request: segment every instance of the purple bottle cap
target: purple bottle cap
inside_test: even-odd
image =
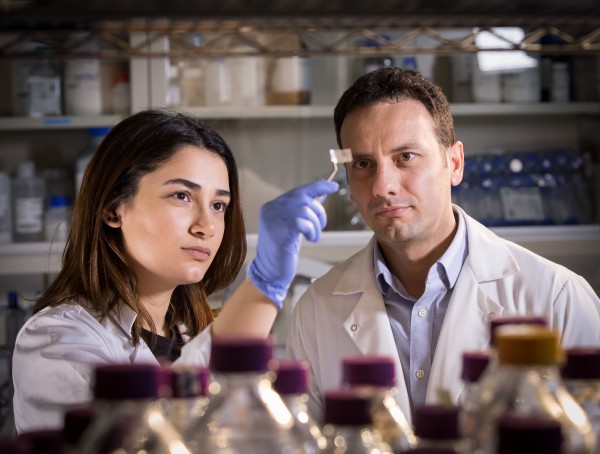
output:
[[[522,415],[509,414],[504,416],[499,420],[498,427],[498,454],[528,454],[533,453],[556,454],[561,454],[563,440],[560,422],[552,419]]]
[[[367,385],[390,388],[396,385],[395,365],[394,361],[391,357],[383,356],[358,356],[354,357],[347,357],[342,360],[342,384],[348,386]]]
[[[44,429],[42,430],[36,430],[23,433],[18,437],[30,445],[32,454],[64,454],[66,450],[64,443],[62,430],[48,429]]]
[[[413,419],[415,435],[421,438],[440,440],[454,440],[460,438],[458,418],[459,414],[459,408],[454,406],[448,407],[437,405],[427,405],[423,406],[419,406],[414,409],[414,417]]]
[[[273,351],[272,343],[269,339],[249,337],[216,337],[212,338],[211,355],[209,365],[210,370],[214,372],[221,373],[266,372],[269,368],[268,363],[272,359]]]
[[[170,387],[164,387],[165,375],[161,367],[148,364],[113,364],[109,365],[101,365],[96,368],[95,379],[94,395],[96,399],[116,400],[133,399],[145,399],[162,397],[170,393]],[[167,393],[165,388],[169,388]]]
[[[498,327],[506,325],[530,325],[547,326],[547,321],[544,317],[536,316],[520,316],[517,315],[513,316],[506,316],[493,319],[490,322],[490,345],[495,348],[495,332]]]
[[[273,383],[273,388],[281,395],[286,395],[303,394],[308,392],[308,364],[302,361],[284,360],[273,360],[270,364],[270,368],[275,372],[276,377]]]
[[[31,445],[27,440],[18,438],[1,437],[0,440],[0,453],[7,454],[33,454],[33,451]]]
[[[490,353],[482,351],[474,351],[470,352],[464,352],[462,358],[462,370],[461,377],[463,381],[471,383],[477,382],[486,368],[490,360]]]
[[[362,390],[350,388],[339,390],[333,390],[326,392],[324,402],[324,423],[329,424],[345,426],[357,426],[372,425],[372,420],[370,411],[373,395]]]
[[[207,394],[207,390],[210,380],[210,372],[205,368],[197,366],[179,366],[175,367],[167,367],[165,369],[170,381],[170,386],[172,390],[172,397],[179,398],[186,398],[204,396]]]
[[[70,446],[75,446],[78,442],[81,436],[90,425],[95,415],[94,408],[91,406],[83,406],[79,407],[71,408],[64,413],[63,422],[63,435],[65,443]]]
[[[581,347],[577,348],[565,349],[566,357],[566,361],[561,370],[563,378],[569,379],[595,380],[600,379],[600,348],[594,347],[584,348],[586,347]]]

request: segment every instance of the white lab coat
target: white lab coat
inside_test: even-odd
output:
[[[142,339],[137,347],[132,345],[131,330],[136,317],[135,312],[125,305],[112,312],[102,321],[78,304],[63,304],[53,308],[46,308],[27,320],[17,336],[13,359],[13,374],[15,390],[13,402],[16,429],[18,433],[37,429],[62,427],[64,410],[70,406],[88,402],[92,399],[93,372],[96,364],[128,363],[135,364],[145,363],[158,365],[158,361]],[[174,364],[197,364],[207,367],[211,348],[210,326],[185,344],[181,356]]]
[[[580,276],[513,243],[502,239],[457,208],[462,213],[466,223],[469,252],[454,289],[442,327],[433,360],[426,398],[427,403],[438,403],[438,390],[445,389],[456,403],[463,387],[461,376],[462,352],[489,348],[489,322],[492,318],[512,314],[527,314],[545,316],[550,326],[559,330],[563,346],[593,345],[600,346],[600,300],[588,283]],[[398,393],[397,398],[406,416],[410,419],[411,415],[408,395],[394,339],[382,297],[374,279],[373,252],[376,242],[374,237],[365,248],[346,261],[339,264],[311,285],[295,306],[287,347],[289,357],[309,361],[311,376],[311,408],[317,417],[322,411],[322,396],[326,390],[339,387],[341,383],[341,361],[344,357],[360,355],[385,355],[393,357],[396,363]]]

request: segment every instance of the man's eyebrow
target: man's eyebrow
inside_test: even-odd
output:
[[[399,145],[390,150],[390,153],[394,153],[414,149],[419,149],[423,146],[415,142],[408,142]],[[371,153],[367,151],[363,150],[362,151],[353,151],[352,154],[353,160],[360,159],[365,157],[369,157]]]
[[[175,179],[171,179],[165,182],[164,185],[175,184],[179,184],[184,186],[192,190],[201,190],[202,186],[199,184],[189,180],[181,178],[177,178]],[[231,197],[231,192],[227,190],[223,189],[217,189],[216,194],[220,196]]]

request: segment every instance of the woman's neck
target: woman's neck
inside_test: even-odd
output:
[[[139,295],[140,301],[148,313],[154,325],[154,330],[144,321],[143,328],[165,337],[170,337],[169,327],[165,326],[165,319],[170,303],[172,292],[165,292],[161,293],[155,293],[151,295]]]

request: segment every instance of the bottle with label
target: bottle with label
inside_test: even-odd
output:
[[[56,116],[62,115],[62,106],[61,77],[59,65],[50,59],[50,48],[46,46],[38,46],[35,51],[42,57],[31,68],[27,76],[27,87],[29,95],[29,103],[27,111],[27,115],[31,117]]]
[[[226,63],[224,57],[217,57],[206,61],[205,86],[205,102],[207,106],[227,106],[232,104],[232,78],[230,72],[230,68]]]
[[[102,114],[102,89],[100,60],[96,59],[82,58],[73,58],[65,61],[64,66],[64,83],[65,113],[68,115],[98,115]],[[87,44],[79,47],[77,50],[93,54],[98,52],[98,45],[92,41]]]
[[[536,66],[502,74],[502,101],[510,103],[535,103],[540,102],[541,96],[541,77],[539,64]]]
[[[44,222],[45,240],[53,242],[63,242],[67,240],[70,231],[72,214],[69,200],[67,196],[61,195],[50,195],[49,205],[45,213]]]
[[[28,84],[28,77],[36,61],[34,57],[23,59],[16,59],[10,62],[11,93],[12,97],[11,101],[12,113],[13,116],[28,116],[30,103],[30,88]],[[32,41],[26,41],[12,48],[16,51],[31,55],[38,48],[40,44]]]
[[[0,171],[0,243],[10,243],[12,240],[12,210],[11,187],[11,179],[8,172]]]
[[[179,62],[179,78],[181,94],[181,105],[194,107],[205,105],[205,60],[200,58],[190,58]],[[193,35],[190,40],[192,45],[198,47],[202,45],[202,37],[198,35]]]
[[[246,55],[232,56],[227,58],[225,63],[227,67],[231,82],[231,105],[235,106],[252,107],[261,106],[265,105],[266,77],[265,60],[263,55]],[[255,52],[254,48],[244,45],[238,45],[231,48],[232,55],[238,52],[242,54]]]
[[[110,127],[95,127],[88,129],[88,144],[79,152],[79,157],[76,162],[75,175],[75,180],[76,186],[75,190],[77,195],[80,189],[84,173],[88,163],[91,159],[93,155],[110,130]]]
[[[308,57],[294,56],[289,57],[282,57],[273,59],[269,66],[267,81],[267,104],[272,105],[302,105],[310,103],[311,90],[310,69],[310,61]]]
[[[22,161],[18,167],[17,176],[13,181],[12,187],[13,199],[14,230],[13,237],[15,242],[38,241],[44,241],[44,232],[43,225],[45,194],[45,183],[43,179],[35,175],[35,163],[32,161]]]

